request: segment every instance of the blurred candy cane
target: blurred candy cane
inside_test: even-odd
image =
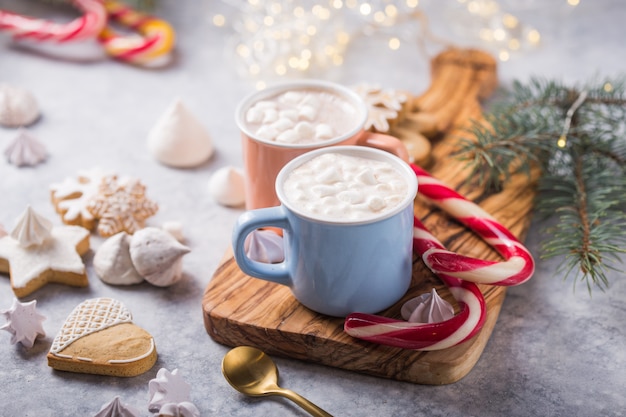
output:
[[[111,0],[103,0],[104,6],[109,15],[109,19],[116,21],[122,25],[135,31],[141,36],[133,35],[121,35],[108,26],[100,33],[99,39],[108,54],[118,60],[140,65],[159,64],[167,58],[174,45],[175,34],[170,24],[157,18],[140,13],[117,1]]]
[[[475,283],[498,285],[518,285],[529,279],[534,271],[534,261],[528,250],[503,226],[482,209],[436,179],[419,167],[411,165],[418,178],[419,191],[437,205],[476,233],[501,254],[505,260],[501,262],[479,260],[448,251],[425,227],[416,217],[414,221],[414,251],[421,256],[425,263],[449,288],[460,307],[460,311],[454,318],[438,323],[411,323],[379,316],[360,313],[353,313],[345,319],[344,329],[350,336],[387,345],[416,350],[437,350],[451,347],[471,338],[482,328],[486,314],[484,298]]]
[[[44,19],[30,17],[6,11],[0,9],[0,31],[8,32],[16,39],[29,39],[37,41],[47,41],[61,43],[83,40],[96,37],[105,26],[107,19],[107,14],[101,2],[97,0],[73,0],[70,2],[85,14],[67,23],[57,23]]]

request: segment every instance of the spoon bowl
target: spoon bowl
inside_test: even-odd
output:
[[[319,417],[332,417],[331,415],[295,392],[282,388],[278,384],[278,370],[272,359],[261,350],[247,346],[240,346],[230,350],[224,357],[222,363],[222,372],[225,378],[233,388],[246,395],[256,397],[275,395],[290,399],[312,415]]]

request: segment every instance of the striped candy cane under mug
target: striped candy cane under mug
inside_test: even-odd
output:
[[[418,350],[439,350],[456,345],[472,337],[481,329],[486,317],[485,301],[476,283],[508,286],[520,284],[530,279],[534,271],[534,261],[529,251],[507,229],[481,208],[468,200],[416,165],[411,165],[418,178],[419,192],[476,233],[504,257],[504,261],[485,261],[457,254],[447,250],[426,228],[416,217],[414,221],[414,252],[420,255],[425,263],[448,287],[460,307],[459,313],[449,320],[435,323],[412,323],[380,316],[360,313],[353,313],[346,317],[344,328],[350,336],[373,342],[402,348]]]
[[[28,39],[36,41],[45,41],[63,43],[94,38],[101,32],[107,21],[107,14],[103,5],[99,0],[73,0],[69,2],[83,12],[83,15],[67,23],[57,23],[49,20],[36,18],[22,15],[0,9],[0,31],[8,32],[12,35],[14,39]]]

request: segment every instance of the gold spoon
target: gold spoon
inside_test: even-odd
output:
[[[247,346],[239,346],[229,351],[222,360],[222,371],[225,378],[233,388],[244,394],[255,397],[276,395],[284,397],[294,402],[312,415],[318,417],[332,417],[332,416],[305,398],[292,391],[278,386],[278,369],[270,357],[260,350]]]

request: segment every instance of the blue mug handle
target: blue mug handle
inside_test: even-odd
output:
[[[286,256],[284,262],[273,264],[260,262],[250,259],[246,254],[244,244],[247,237],[250,233],[257,229],[265,227],[278,227],[286,230],[290,230],[286,209],[282,205],[280,206],[258,209],[244,212],[236,221],[233,231],[232,241],[235,259],[239,267],[246,274],[258,278],[292,287],[292,280],[289,274],[289,260]]]

